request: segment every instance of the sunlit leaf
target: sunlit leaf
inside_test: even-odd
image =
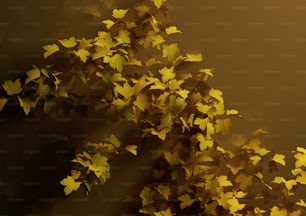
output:
[[[165,31],[168,35],[176,33],[181,33],[183,32],[176,28],[178,27],[175,26],[170,26],[166,28]]]
[[[79,179],[81,175],[81,171],[77,170],[71,170],[71,177],[75,180]]]
[[[301,200],[298,201],[297,200],[296,205],[306,208],[306,202],[305,201],[301,199]]]
[[[232,174],[235,175],[241,170],[245,167],[241,165],[239,166],[233,166],[230,164],[226,164],[226,168],[227,167],[230,169]]]
[[[161,64],[162,62],[158,60],[155,59],[157,58],[148,58],[150,59],[146,60],[145,65],[148,67],[150,67],[157,64]]]
[[[166,152],[165,151],[164,156],[168,163],[172,166],[177,165],[181,163],[181,160],[179,155],[178,152],[174,151],[176,152]]]
[[[302,184],[306,185],[306,171],[301,171],[300,175],[298,177],[297,175],[296,181],[300,183],[301,184]]]
[[[172,213],[170,208],[165,209],[167,210],[163,210],[158,212],[154,212],[154,216],[172,216],[176,215]]]
[[[223,98],[222,96],[223,92],[217,89],[212,89],[214,88],[210,89],[209,94],[210,96],[214,98],[223,103]]]
[[[28,115],[30,113],[31,109],[35,108],[37,104],[38,100],[36,98],[35,100],[26,98],[22,98],[18,96],[18,100],[20,105],[23,109],[25,114]]]
[[[223,176],[218,176],[217,179],[217,181],[220,187],[224,187],[233,186],[233,184],[228,180],[227,176],[221,175]]]
[[[43,46],[44,51],[45,49],[44,56],[45,59],[56,52],[59,51],[59,47],[55,44],[51,44],[53,45],[47,45]]]
[[[110,178],[110,166],[108,162],[108,158],[97,153],[97,154],[94,155],[91,160],[92,162],[91,168],[93,172],[94,170],[95,175],[99,178],[104,182],[106,181],[106,179]]]
[[[169,198],[170,192],[171,194],[169,186],[163,184],[159,184],[161,185],[158,185],[157,190],[167,201]]]
[[[78,51],[74,51],[74,54],[79,57],[82,62],[85,63],[86,63],[87,60],[89,55],[90,55],[89,51],[85,49],[79,49]]]
[[[137,12],[139,18],[140,17],[141,17],[149,11],[149,7],[148,7],[144,5],[140,5],[135,8],[136,9],[138,13]]]
[[[0,111],[3,109],[8,100],[7,98],[0,98]]]
[[[140,94],[142,93],[138,94],[135,101],[134,100],[134,105],[138,107],[141,111],[145,111],[150,105],[148,98],[148,96],[144,94]]]
[[[200,53],[196,54],[186,54],[186,56],[184,60],[184,61],[189,62],[201,62],[203,59],[202,54]]]
[[[102,23],[105,24],[106,28],[109,29],[115,24],[115,22],[111,20],[103,20]]]
[[[111,56],[105,56],[103,60],[104,63],[108,63],[109,64],[111,68],[115,69],[120,72],[122,72],[124,63],[125,63],[125,59],[120,54],[116,53],[115,55]]]
[[[237,213],[236,212],[241,210],[245,208],[244,207],[247,205],[245,204],[238,203],[240,202],[235,198],[231,198],[233,199],[229,199],[227,202],[229,205],[229,209],[231,214]]]
[[[117,19],[121,19],[125,17],[125,16],[128,11],[128,9],[114,9],[112,12],[112,16]]]
[[[284,158],[285,160],[285,155],[279,154],[275,154],[272,159],[273,161],[282,165],[285,166],[285,163],[286,165]]]
[[[178,199],[179,200],[181,201],[180,206],[181,209],[183,209],[187,207],[192,205],[193,204],[195,200],[191,198],[189,194],[186,194],[179,196]]]
[[[175,67],[166,68],[168,67],[163,67],[163,68],[159,70],[159,72],[162,76],[162,79],[163,83],[164,83],[175,77],[174,68]]]
[[[119,44],[125,44],[123,43],[129,44],[131,43],[130,34],[130,32],[126,30],[121,29],[119,32],[117,37],[114,38],[118,41]]]
[[[81,184],[81,182],[76,182],[71,176],[67,176],[66,178],[61,181],[60,180],[60,184],[64,186],[64,192],[66,196],[67,196],[73,192],[73,191],[77,191],[79,188]]]
[[[226,110],[226,115],[235,115],[239,114],[238,110],[234,109],[228,109],[230,110]]]
[[[209,148],[213,147],[214,141],[211,139],[206,139],[202,134],[198,134],[197,137],[196,137],[200,144],[199,143],[200,149],[201,151],[206,150],[208,148]]]
[[[306,149],[305,149],[301,147],[297,147],[297,153],[294,154],[295,159],[296,159],[295,163],[295,167],[297,168],[304,167],[306,166]]]
[[[121,143],[119,139],[114,135],[113,134],[111,135],[109,136],[111,137],[105,138],[103,140],[112,144],[116,147],[118,147],[116,148],[120,147]]]
[[[154,197],[155,193],[150,189],[152,188],[145,186],[147,187],[144,187],[140,194],[140,197],[142,201],[142,206],[144,206],[154,203]]]
[[[27,78],[25,80],[25,84],[29,84],[28,83],[39,78],[41,74],[40,70],[35,66],[33,64],[33,69],[26,72],[27,76]]]
[[[5,81],[2,85],[3,89],[5,90],[8,95],[12,95],[21,93],[22,91],[20,79],[16,79],[15,81],[11,80],[9,80]]]
[[[258,162],[261,161],[262,158],[260,156],[256,155],[252,156],[250,158],[251,162],[252,160],[253,165],[257,165]]]
[[[153,1],[154,5],[159,9],[163,4],[163,3],[167,1],[168,0],[150,0]]]
[[[77,41],[76,41],[75,37],[71,36],[73,37],[71,37],[67,39],[59,40],[59,41],[62,45],[63,46],[66,48],[72,48],[76,46],[77,45]]]
[[[174,62],[176,58],[180,55],[180,51],[178,47],[178,44],[174,43],[167,45],[163,45],[163,57],[168,59],[169,62]]]
[[[126,150],[136,156],[137,156],[137,150],[138,146],[134,145],[127,145],[126,147],[125,145],[125,150]]]
[[[281,209],[277,206],[273,206],[271,209],[270,216],[287,216],[287,210],[285,208]]]

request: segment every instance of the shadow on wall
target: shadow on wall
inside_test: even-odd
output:
[[[63,189],[58,183],[69,171],[68,165],[74,154],[74,147],[84,142],[94,136],[99,137],[113,130],[117,134],[123,133],[123,139],[133,141],[138,137],[136,131],[128,125],[110,127],[111,122],[107,123],[105,119],[94,116],[89,117],[71,116],[67,117],[59,115],[54,117],[35,115],[25,117],[21,109],[13,104],[6,107],[0,114],[0,210],[0,214],[19,215],[34,213],[45,215],[64,214],[83,215],[91,212],[97,214],[118,215],[115,210],[116,209],[126,213],[124,209],[117,208],[118,202],[124,199],[126,194],[136,193],[142,188],[142,184],[135,184],[148,176],[151,167],[145,157],[140,166],[135,168],[135,162],[132,156],[128,154],[120,161],[115,161],[114,177],[112,182],[105,186],[102,194],[96,190],[88,197],[84,197],[81,192],[63,201]],[[82,37],[92,37],[101,26],[100,18],[89,15],[99,12],[103,18],[110,17],[111,13],[100,1],[88,0],[68,0],[62,1],[58,0],[50,1],[27,0],[23,1],[0,1],[0,80],[13,79],[21,75],[30,68],[32,64],[41,64],[43,51],[41,47],[46,44],[52,43],[59,39],[66,38],[71,36]],[[127,8],[134,4],[136,0],[114,1],[114,7]],[[131,162],[132,169],[127,172],[125,168],[127,160]],[[135,205],[126,204],[127,209]]]

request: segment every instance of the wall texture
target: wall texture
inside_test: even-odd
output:
[[[178,0],[169,0],[169,21],[177,26],[185,33],[177,38],[185,50],[199,51],[203,52],[206,65],[215,69],[215,76],[210,82],[211,86],[222,89],[227,107],[239,109],[244,117],[234,120],[234,133],[245,134],[259,127],[268,130],[269,134],[262,140],[271,148],[290,156],[290,152],[296,145],[306,147],[306,128],[304,122],[306,118],[306,60],[306,2],[298,0],[285,1],[273,0],[268,1],[236,0],[231,1],[199,0],[188,1]],[[96,190],[86,199],[81,192],[66,200],[61,199],[61,189],[57,184],[67,170],[63,164],[67,164],[66,156],[71,156],[71,145],[65,141],[54,141],[55,135],[65,132],[72,125],[81,125],[70,130],[71,136],[77,143],[89,134],[90,120],[68,119],[56,119],[56,131],[45,124],[45,119],[27,120],[1,116],[0,123],[1,132],[0,161],[0,213],[11,213],[12,216],[30,212],[45,215],[119,215],[124,213],[124,208],[118,208],[119,202],[131,191],[139,187],[139,183],[150,167],[145,161],[134,170],[130,170],[118,162],[114,175],[116,182],[103,186],[101,191]],[[46,1],[30,0],[22,1],[0,1],[0,79],[3,80],[17,76],[31,67],[31,63],[39,62],[43,44],[71,35],[88,36],[92,35],[98,27],[97,20],[82,12],[87,4],[95,5],[97,1],[80,1],[74,0],[58,1]],[[116,1],[117,6],[127,7],[136,1]],[[101,15],[108,18],[109,12],[102,8]],[[133,168],[134,162],[127,158]],[[47,206],[43,211],[39,206]]]

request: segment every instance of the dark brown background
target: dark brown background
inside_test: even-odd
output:
[[[172,23],[177,25],[185,34],[179,38],[183,50],[202,51],[207,67],[215,68],[215,77],[210,81],[210,85],[223,90],[227,108],[238,108],[244,116],[234,121],[234,133],[245,134],[256,128],[264,128],[270,132],[263,140],[267,146],[290,157],[290,153],[297,145],[306,147],[306,128],[305,124],[306,100],[306,2],[299,0],[280,0],[258,1],[246,0],[219,1],[213,0],[169,0],[169,18]],[[57,131],[50,128],[42,118],[34,121],[7,119],[4,115],[0,122],[1,129],[0,164],[0,213],[14,215],[30,213],[30,206],[34,203],[39,206],[45,205],[49,206],[44,211],[35,207],[34,213],[45,215],[120,215],[120,201],[124,195],[138,186],[145,171],[151,166],[144,164],[135,166],[132,158],[126,157],[132,163],[130,170],[119,164],[114,172],[114,187],[109,184],[100,191],[96,190],[86,199],[80,193],[65,200],[55,195],[59,193],[56,183],[67,170],[61,166],[61,161],[65,161],[65,156],[71,154],[69,147],[58,144],[54,145],[54,134],[60,132],[58,128],[67,129],[73,124],[82,124],[69,119],[58,119],[56,125]],[[92,36],[99,27],[99,21],[81,12],[87,4],[96,5],[96,1],[67,0],[65,1],[12,0],[0,2],[0,79],[3,80],[17,76],[25,71],[40,58],[42,52],[41,45],[72,35],[83,36]],[[69,133],[77,140],[87,135],[82,133],[83,127]],[[117,6],[127,7],[136,1],[116,1]],[[101,8],[103,17],[109,17],[108,10]],[[91,124],[90,120],[84,120],[83,125]],[[115,193],[115,189],[123,193]],[[17,209],[22,206],[24,210]]]

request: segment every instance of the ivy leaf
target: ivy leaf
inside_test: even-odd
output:
[[[108,63],[109,64],[111,68],[115,69],[120,72],[122,72],[124,63],[125,63],[125,59],[120,54],[116,53],[115,55],[111,56],[105,56],[103,60],[104,63]]]
[[[66,196],[67,196],[73,192],[73,191],[77,191],[79,188],[81,184],[81,182],[75,182],[75,180],[70,176],[68,176],[59,183],[64,186],[64,192]]]
[[[225,119],[217,119],[215,122],[215,127],[216,133],[220,133],[221,131],[222,135],[228,135],[230,133],[231,125],[232,127],[231,119],[227,118]]]
[[[302,184],[306,185],[306,171],[301,171],[300,176],[299,175],[296,179],[296,182],[300,182],[298,183]]]
[[[106,181],[106,179],[110,178],[110,166],[108,162],[108,158],[104,156],[102,156],[98,153],[94,155],[91,160],[92,161],[92,165],[90,167],[91,170],[94,171],[95,175],[99,178],[104,182]]]
[[[223,103],[223,98],[222,96],[223,92],[217,89],[212,88],[211,90],[210,88],[209,95],[210,96],[214,98],[220,102]]]
[[[3,83],[2,86],[8,95],[12,95],[21,93],[22,91],[20,79],[16,79],[15,81],[11,80],[8,80]]]
[[[175,26],[170,26],[166,28],[165,31],[168,35],[178,33],[182,34],[181,33],[183,32],[176,28],[178,27]]]
[[[285,209],[281,209],[277,206],[273,206],[271,209],[270,216],[287,216],[287,210]]]
[[[26,72],[27,76],[27,78],[25,80],[25,85],[34,80],[40,77],[41,73],[39,69],[35,66],[33,64],[33,69]]]
[[[44,51],[45,49],[44,57],[45,59],[56,52],[59,51],[59,47],[55,44],[51,44],[53,45],[47,45],[43,46]]]
[[[237,211],[244,209],[244,206],[245,208],[246,204],[240,204],[239,202],[236,198],[232,198],[230,199],[226,202],[230,205],[229,206],[230,213],[234,215]]]
[[[137,150],[138,146],[134,145],[127,145],[126,147],[125,145],[125,150],[126,150],[136,156],[137,156]]]
[[[223,176],[218,176],[217,179],[217,181],[220,187],[224,187],[233,186],[233,185],[227,178],[227,176],[221,175]]]
[[[167,210],[163,210],[158,212],[154,212],[154,216],[174,216],[174,214],[172,213],[170,208],[165,209]]]
[[[200,53],[196,54],[187,54],[185,59],[184,60],[184,61],[189,62],[201,62],[203,59],[202,54]]]
[[[211,139],[206,139],[202,134],[198,134],[196,137],[196,138],[200,144],[199,144],[201,152],[202,151],[203,151],[207,149],[208,148],[209,148],[213,147],[214,141]]]
[[[134,100],[134,105],[140,109],[140,110],[144,112],[150,105],[150,104],[148,100],[148,96],[145,94],[140,94],[142,93],[138,94],[135,101]]]
[[[179,195],[178,200],[180,200],[181,201],[180,206],[181,209],[183,209],[187,207],[192,205],[193,204],[195,200],[193,198],[192,200],[189,194],[185,194],[180,196]]]
[[[71,36],[73,37],[71,37],[67,39],[59,40],[59,41],[62,45],[63,46],[66,48],[72,48],[76,46],[77,45],[77,41],[76,41],[75,37]]]
[[[273,161],[284,166],[285,166],[285,162],[284,158],[285,160],[285,155],[281,154],[275,154],[272,159],[272,161]]]
[[[112,16],[117,19],[121,19],[125,17],[125,16],[128,11],[128,9],[124,10],[125,9],[114,9],[112,12]]]
[[[144,206],[154,203],[154,195],[155,195],[154,191],[152,191],[150,187],[145,186],[141,192],[140,195],[141,200],[142,198],[142,206]]]
[[[76,52],[75,50],[74,53],[77,57],[78,56],[83,63],[86,63],[87,60],[89,55],[90,55],[90,54],[88,50],[81,48],[83,49],[80,49]]]
[[[157,190],[167,201],[169,198],[170,192],[171,194],[169,186],[163,184],[159,184],[161,185],[158,185]]]
[[[175,77],[174,68],[175,67],[171,67],[169,68],[165,67],[161,69],[160,68],[159,72],[162,76],[162,79],[163,83],[164,83]]]
[[[7,98],[0,98],[0,111],[3,109],[8,100]]]
[[[103,20],[102,23],[105,24],[106,28],[109,29],[115,24],[115,22],[111,20]]]
[[[116,83],[114,83],[115,87],[114,86],[114,90],[116,94],[118,93],[123,96],[125,97],[123,98],[130,99],[133,94],[134,96],[134,91],[133,87],[131,87],[128,83],[124,83],[123,86],[120,85]]]
[[[137,12],[138,17],[141,17],[149,11],[149,7],[148,7],[144,5],[140,5],[135,8],[136,9],[138,13]]]
[[[168,0],[150,0],[153,1],[153,2],[156,8],[157,6],[158,10],[163,4],[163,3],[167,1]]]
[[[176,152],[166,152],[165,151],[164,156],[168,163],[172,166],[177,165],[181,163],[181,160],[179,156],[178,152],[174,151]]]
[[[18,100],[20,105],[23,109],[25,114],[28,115],[30,113],[31,109],[36,107],[38,101],[37,99],[33,100],[26,98],[20,98],[18,95]]]
[[[118,147],[116,148],[120,147],[121,143],[118,138],[114,135],[113,134],[108,138],[104,138],[103,140],[112,144],[116,147]]]
[[[294,154],[295,159],[296,159],[295,163],[295,167],[298,168],[305,166],[304,167],[306,166],[306,149],[305,149],[301,147],[297,147],[297,153]]]
[[[131,42],[130,36],[130,32],[126,30],[121,29],[119,32],[117,37],[114,38],[118,41],[119,44],[130,44]]]
[[[179,55],[180,55],[180,51],[178,47],[178,44],[174,43],[167,45],[163,45],[163,57],[168,59],[169,62],[174,62]]]

